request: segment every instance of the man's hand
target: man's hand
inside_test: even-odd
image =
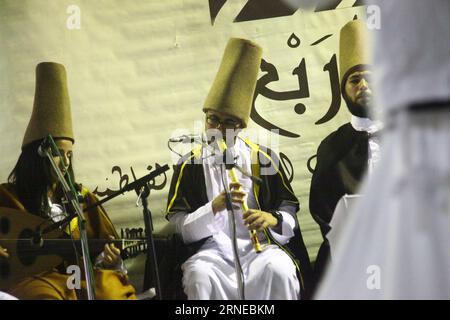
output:
[[[104,250],[103,252],[104,256],[104,260],[102,264],[103,268],[108,269],[114,269],[120,261],[121,259],[120,253],[120,249],[116,248],[113,243],[109,244],[105,244]],[[112,240],[115,238],[111,236],[110,235],[110,239]]]
[[[6,251],[8,250],[0,246],[0,257],[8,258],[9,256],[8,252]]]
[[[242,189],[242,185],[239,183],[230,183],[229,187],[230,189],[231,199],[232,203],[240,204],[244,203],[246,194]],[[213,201],[212,203],[212,207],[214,214],[225,209],[226,207],[226,195],[224,190],[223,192],[218,195]]]
[[[263,211],[255,209],[249,209],[243,216],[244,222],[248,229],[251,230],[262,231],[266,228],[273,228],[277,226],[278,220],[270,213]]]

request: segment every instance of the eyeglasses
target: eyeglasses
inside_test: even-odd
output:
[[[222,128],[231,129],[236,129],[240,127],[241,125],[242,124],[238,121],[231,119],[220,120],[219,118],[213,115],[208,115],[206,118],[207,123],[211,126],[217,129],[220,125]]]

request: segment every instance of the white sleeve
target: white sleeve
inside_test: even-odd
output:
[[[289,239],[293,237],[294,235],[294,230],[296,223],[294,217],[289,213],[285,211],[276,211],[279,213],[283,216],[283,219],[281,229],[281,234],[277,233],[277,232],[270,228],[269,229],[272,235],[276,241],[283,245],[289,242]]]
[[[192,213],[178,212],[170,217],[169,221],[176,226],[176,232],[182,236],[184,243],[189,244],[211,236],[221,230],[222,230],[225,225],[221,215],[218,212],[215,216],[212,209],[212,200]]]

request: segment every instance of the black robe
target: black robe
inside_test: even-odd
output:
[[[262,178],[262,184],[259,186],[254,182],[254,193],[261,210],[269,212],[277,209],[286,201],[293,203],[298,207],[298,201],[294,194],[278,158],[271,150],[245,141],[252,151],[252,159],[258,159],[257,164],[252,164],[252,175]],[[178,212],[191,213],[208,202],[206,186],[203,168],[198,156],[194,152],[184,157],[175,167],[168,198],[167,218]],[[308,254],[302,238],[300,229],[296,215],[293,215],[297,226],[294,230],[294,235],[288,244],[281,246],[272,237],[270,232],[265,232],[272,242],[280,246],[293,260],[296,265],[300,284],[302,298],[309,298],[309,290],[312,284],[312,271]],[[176,272],[180,272],[180,266],[192,255],[197,252],[207,239],[206,238],[192,244],[186,245],[179,239],[176,267]],[[267,155],[277,164],[276,174],[270,175],[263,175],[260,170],[263,165],[267,165]],[[178,275],[178,281],[182,278]]]
[[[316,282],[320,280],[330,254],[330,250],[328,240],[324,237],[330,229],[329,224],[331,220],[338,201],[346,194],[357,194],[359,189],[360,184],[363,179],[367,169],[368,157],[368,144],[369,134],[364,131],[356,131],[349,122],[343,125],[324,139],[318,147],[316,168],[312,176],[310,194],[310,201],[309,205],[311,214],[314,219],[319,225],[324,240],[319,250],[315,264],[314,271]]]

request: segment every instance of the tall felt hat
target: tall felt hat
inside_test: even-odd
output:
[[[343,87],[349,75],[359,68],[371,66],[372,60],[371,58],[370,37],[367,27],[364,21],[360,20],[352,20],[345,25],[341,30],[340,35],[340,49],[339,62],[341,87]]]
[[[22,148],[34,141],[42,139],[51,134],[53,138],[66,138],[74,141],[72,125],[71,110],[70,101],[68,92],[66,72],[64,66],[60,64],[51,62],[44,62],[38,64],[36,68],[36,77],[35,94],[32,114],[23,139]]]
[[[243,127],[247,126],[250,115],[258,74],[260,68],[262,53],[262,48],[254,42],[245,39],[231,38],[228,42],[217,74],[204,104],[203,111],[211,110],[224,113],[228,115],[233,116],[241,120]]]

